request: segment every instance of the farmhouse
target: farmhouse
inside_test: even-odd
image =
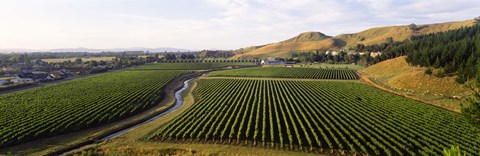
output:
[[[41,82],[50,81],[54,79],[46,72],[36,71],[37,72],[32,72],[33,76],[33,80],[36,82]]]
[[[298,62],[292,61],[286,61],[285,64],[296,64]]]
[[[370,57],[377,57],[382,55],[382,53],[380,52],[371,52],[370,55]]]
[[[0,86],[2,86],[6,85],[10,83],[8,80],[0,80]]]
[[[16,77],[10,80],[12,83],[19,84],[27,83],[31,83],[35,82],[33,80],[33,74],[29,73],[31,74],[19,74],[15,76]]]
[[[334,56],[338,55],[338,52],[336,51],[326,51],[325,53],[326,55],[330,55]]]
[[[16,75],[17,73],[13,71],[4,71],[3,74],[3,76],[10,77],[12,77]]]
[[[29,83],[40,82],[44,82],[53,80],[53,79],[47,72],[43,72],[38,71],[34,72],[29,72],[18,74],[14,77],[16,78],[11,79],[11,82],[20,84],[23,83]]]
[[[259,64],[264,65],[282,65],[286,63],[282,61],[275,61],[277,60],[272,61],[266,60],[262,60],[260,61],[261,63]]]
[[[49,76],[55,79],[60,79],[64,78],[65,74],[65,73],[58,71],[52,71],[54,72],[50,72]]]

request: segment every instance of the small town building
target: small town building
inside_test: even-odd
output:
[[[280,61],[274,60],[273,61],[267,60],[263,60],[259,61],[262,62],[259,64],[264,65],[282,65],[286,63],[284,61]]]
[[[11,82],[8,80],[0,80],[0,86],[3,86],[8,84]]]
[[[51,77],[54,79],[63,79],[66,75],[66,74],[60,71],[52,71],[54,72],[50,72],[49,76],[50,74],[50,78]]]
[[[10,79],[11,82],[17,84],[32,83],[34,82],[32,76],[33,78],[33,73],[32,75],[26,74],[19,74],[15,76],[15,78]]]
[[[339,54],[339,52],[335,51],[326,51],[325,53],[326,55],[330,55],[335,56]]]
[[[382,55],[382,53],[380,52],[371,52],[370,55],[370,57],[378,57]]]
[[[49,73],[41,71],[34,71],[36,72],[32,72],[33,76],[33,80],[36,82],[44,82],[54,80],[49,74]]]

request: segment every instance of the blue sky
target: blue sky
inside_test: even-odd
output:
[[[0,49],[7,48],[26,48],[30,49],[87,47],[88,48],[171,47],[193,49],[232,49],[275,42],[289,38],[306,31],[319,31],[329,35],[337,35],[343,33],[354,33],[371,27],[391,25],[400,25],[414,23],[418,24],[465,20],[480,16],[480,0],[329,0],[1,0],[0,5]]]

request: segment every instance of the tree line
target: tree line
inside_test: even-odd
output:
[[[476,83],[476,87],[472,87],[474,94],[467,100],[468,106],[462,108],[462,113],[468,118],[476,124],[480,124],[480,91],[478,87],[480,87],[480,26],[478,23],[471,27],[464,27],[459,29],[443,32],[417,36],[413,36],[410,40],[404,42],[385,52],[394,55],[407,55],[407,62],[413,65],[428,67],[425,73],[430,74],[432,73],[432,68],[435,68],[440,74],[437,73],[436,76],[450,75],[456,75],[456,81],[461,84],[473,79]]]

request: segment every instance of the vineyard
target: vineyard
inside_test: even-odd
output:
[[[150,140],[159,141],[209,142],[227,144],[247,144],[263,147],[311,151],[316,151],[380,155],[441,155],[443,148],[448,148],[452,145],[458,145],[469,154],[480,154],[480,141],[472,130],[473,126],[460,115],[423,104],[381,91],[357,82],[280,80],[230,79],[199,79],[199,86],[195,92],[199,99],[193,106],[150,136]]]
[[[230,70],[218,71],[214,72],[209,75],[211,77],[256,77],[279,78],[297,78],[318,79],[330,79],[353,80],[358,80],[358,75],[353,70],[339,69],[325,69],[303,68],[296,68],[274,67],[261,67],[259,68],[251,68]]]
[[[0,147],[3,147],[50,136],[91,127],[118,120],[129,116],[151,107],[156,104],[161,100],[161,90],[170,80],[183,74],[189,73],[189,71],[120,71],[88,77],[21,91],[7,94],[0,95]]]
[[[252,67],[256,66],[255,62],[203,62],[181,63],[177,63],[171,62],[173,63],[158,63],[141,66],[136,68],[136,69],[147,70],[204,70],[222,68],[231,66],[232,67]]]

